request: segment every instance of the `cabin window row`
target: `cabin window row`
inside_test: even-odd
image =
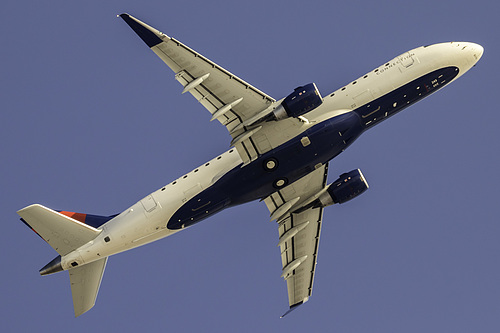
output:
[[[171,182],[171,185],[175,185],[177,184],[179,180],[178,180]],[[196,173],[200,170],[200,169],[201,168],[198,168],[191,172]],[[207,162],[204,166],[204,167],[208,167],[210,164],[210,162]],[[186,179],[187,178],[189,174],[187,174],[183,176],[182,179]],[[222,159],[222,155],[215,158],[218,160]],[[231,153],[235,152],[234,151],[234,149],[232,149],[228,152]],[[163,191],[167,188],[165,187],[164,186],[161,190]]]

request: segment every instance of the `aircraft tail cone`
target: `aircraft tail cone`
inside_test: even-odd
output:
[[[60,255],[58,256],[46,265],[39,271],[41,276],[52,274],[63,270],[61,263],[61,257]]]

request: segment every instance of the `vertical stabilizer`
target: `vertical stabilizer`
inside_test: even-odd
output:
[[[97,261],[69,270],[70,281],[74,307],[75,317],[77,317],[91,309],[94,306],[102,279],[107,260],[108,258],[106,257]]]

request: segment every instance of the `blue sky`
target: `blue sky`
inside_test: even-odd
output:
[[[3,1],[0,25],[1,59],[0,166],[2,232],[1,253],[2,262],[0,320],[12,331],[49,330],[80,332],[94,330],[204,332],[306,331],[361,332],[497,332],[500,325],[500,229],[498,213],[500,114],[498,108],[498,4],[490,1],[423,1],[408,3],[393,1],[287,1],[213,1],[192,2],[146,1],[35,2]],[[230,139],[225,129],[211,119],[207,111],[182,90],[170,71],[116,14],[127,12],[176,38],[278,100],[300,85],[314,81],[324,96],[399,54],[422,45],[448,41],[474,41],[484,46],[485,54],[476,67],[454,83],[366,133],[330,164],[330,182],[346,171],[361,168],[371,188],[356,200],[326,209],[313,295],[309,302],[284,319],[278,319],[287,309],[286,285],[282,280],[276,227],[263,203],[256,202],[227,210],[186,231],[138,249],[110,257],[95,308],[75,320],[67,272],[41,278],[37,271],[57,254],[18,220],[16,210],[36,202],[52,208],[103,215],[117,214],[141,198],[228,149]]]

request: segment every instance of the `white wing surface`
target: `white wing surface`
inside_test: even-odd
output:
[[[317,259],[323,208],[304,207],[326,186],[327,172],[327,165],[323,165],[304,177],[267,197],[264,201],[271,213],[271,219],[277,219],[279,235],[278,245],[280,249],[282,265],[282,276],[287,284],[290,310],[285,315],[295,308],[308,300],[312,293],[315,270]]]
[[[156,29],[127,14],[119,15],[139,36],[175,73],[175,79],[183,85],[183,93],[188,92],[194,96],[212,115],[212,120],[218,119],[226,128],[235,139],[245,131],[240,124],[269,108],[276,101],[269,96],[203,56],[177,40],[164,34]]]
[[[232,137],[231,146],[235,147],[245,165],[255,160],[261,155],[271,150],[289,139],[291,132],[295,135],[304,125],[300,119],[292,118],[283,119],[278,122],[258,122],[271,114],[281,101],[277,102],[273,98],[254,87],[177,40],[168,36],[154,28],[127,14],[121,14],[120,17],[127,23],[161,60],[171,68],[175,74],[175,79],[183,85],[183,93],[188,92],[198,100],[212,115],[211,120],[217,120],[226,127]]]

